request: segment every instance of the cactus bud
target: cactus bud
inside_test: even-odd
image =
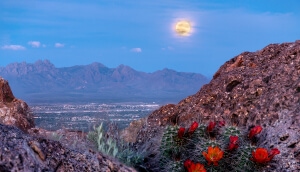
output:
[[[194,121],[190,127],[188,131],[188,133],[193,134],[196,129],[197,129],[199,124],[198,123]]]
[[[260,126],[256,126],[254,127],[250,130],[248,137],[250,138],[250,139],[254,137],[254,136],[258,134],[262,131],[262,127]]]

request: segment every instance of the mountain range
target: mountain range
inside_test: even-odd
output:
[[[115,68],[109,68],[100,63],[96,62],[88,65],[80,65],[69,67],[56,68],[49,60],[39,60],[32,64],[24,62],[20,63],[13,63],[9,64],[5,67],[0,67],[0,75],[8,81],[16,97],[18,97],[30,103],[68,102],[111,102],[134,101],[139,101],[148,102],[152,101],[159,102],[173,102],[178,101],[185,97],[198,91],[202,85],[208,83],[209,79],[200,74],[194,73],[178,72],[167,68],[150,73],[137,71],[126,65],[120,65]]]

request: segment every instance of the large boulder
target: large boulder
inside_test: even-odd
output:
[[[16,98],[15,98],[7,81],[0,77],[0,123],[3,124],[8,125],[12,125],[16,126],[24,131],[26,131],[31,128],[34,127],[34,123],[33,116],[30,114],[28,106],[25,102]]]
[[[276,159],[278,160],[277,165],[272,167],[266,167],[265,171],[300,171],[300,83],[300,40],[292,43],[275,44],[271,44],[263,49],[256,52],[245,52],[233,58],[220,67],[209,84],[205,85],[194,95],[188,97],[181,101],[176,105],[166,105],[155,111],[147,117],[136,137],[136,145],[138,149],[144,150],[148,151],[149,158],[148,163],[149,167],[155,165],[155,157],[159,150],[160,138],[166,125],[178,125],[188,127],[194,120],[205,124],[211,121],[225,120],[227,124],[232,124],[248,129],[254,125],[261,125],[264,129],[258,142],[258,146],[269,147],[269,148],[276,147],[282,152]]]
[[[81,171],[114,172],[118,171],[123,172],[135,172],[135,170],[120,163],[119,162],[101,154],[87,149],[84,150],[72,149],[63,146],[60,142],[38,137],[30,136],[14,126],[9,126],[0,124],[0,171],[3,172],[17,171],[26,172],[34,171],[65,172]]]

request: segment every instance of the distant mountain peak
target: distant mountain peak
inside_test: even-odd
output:
[[[5,67],[4,68],[0,68],[0,72],[6,74],[14,76],[19,76],[26,75],[29,73],[41,72],[54,70],[56,69],[54,65],[48,60],[38,60],[33,64],[24,62],[18,63],[13,63],[9,64]]]
[[[38,67],[42,66],[50,68],[55,68],[54,64],[52,64],[49,60],[45,59],[46,60],[39,60],[34,63],[34,66]]]
[[[101,63],[98,62],[94,62],[88,65],[88,66],[101,67],[107,67]]]
[[[172,72],[177,72],[175,70],[167,68],[165,68],[161,71]]]
[[[117,71],[123,74],[136,73],[137,73],[139,72],[135,70],[129,66],[121,64],[122,65],[119,65],[116,69],[115,67],[115,71]]]
[[[125,68],[132,68],[128,66],[123,64],[121,64],[115,68],[122,68],[120,69]]]
[[[38,60],[33,64],[49,64],[54,65],[47,59],[43,60]]]

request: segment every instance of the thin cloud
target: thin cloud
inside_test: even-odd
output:
[[[61,48],[65,46],[65,44],[59,43],[55,43],[55,47],[57,48]]]
[[[41,43],[38,41],[29,41],[28,44],[35,48],[37,48],[41,46]]]
[[[7,50],[15,50],[13,51],[18,50],[25,50],[26,48],[20,45],[5,45],[1,47],[2,49]]]
[[[137,53],[141,53],[142,51],[142,49],[140,48],[132,48],[131,51]]]
[[[170,46],[166,47],[163,47],[162,50],[174,50],[174,48]]]

